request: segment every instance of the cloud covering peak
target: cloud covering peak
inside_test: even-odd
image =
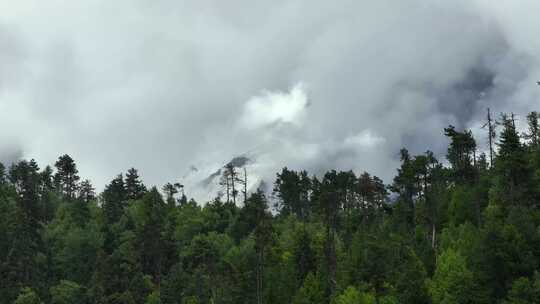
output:
[[[511,1],[464,0],[450,1],[403,0],[316,2],[304,0],[284,1],[169,1],[35,1],[0,2],[0,130],[0,159],[6,162],[19,157],[36,158],[40,164],[52,164],[60,154],[68,153],[77,161],[82,175],[91,178],[99,189],[114,176],[132,166],[137,167],[147,183],[160,185],[183,177],[191,166],[217,168],[236,156],[246,153],[256,155],[257,173],[269,180],[283,166],[319,173],[329,168],[367,170],[388,180],[396,170],[399,148],[406,146],[417,154],[431,148],[438,155],[444,155],[446,144],[441,129],[449,124],[476,129],[488,106],[495,112],[511,110],[521,114],[537,108],[540,92],[535,82],[540,76],[540,22],[536,16],[540,6],[537,0]]]

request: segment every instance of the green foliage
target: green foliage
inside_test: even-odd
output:
[[[42,304],[42,303],[38,295],[31,288],[27,287],[23,288],[18,296],[13,303],[14,304]]]
[[[503,116],[501,135],[493,164],[487,162],[485,155],[476,155],[476,143],[470,131],[458,131],[452,126],[445,130],[450,143],[447,155],[448,167],[431,152],[413,155],[403,148],[397,174],[388,188],[378,177],[365,172],[359,175],[351,171],[332,170],[318,177],[285,168],[278,174],[271,198],[262,191],[244,194],[242,168],[231,162],[223,169],[227,200],[216,199],[206,204],[174,196],[183,189],[183,185],[170,183],[165,189],[165,201],[157,187],[146,188],[135,168],[114,178],[97,196],[91,182],[80,178],[75,162],[67,154],[59,158],[54,169],[47,165],[42,171],[34,160],[22,160],[6,168],[0,164],[0,303],[74,303],[263,304],[430,303],[540,303],[540,276],[535,271],[540,269],[540,142],[537,112],[528,116],[529,129],[523,137],[518,133],[511,116]]]
[[[534,277],[535,278],[531,279],[524,277],[519,278],[514,281],[508,294],[507,299],[503,302],[506,304],[525,304],[540,303],[540,274],[535,273]]]
[[[51,304],[81,304],[86,303],[85,294],[84,290],[79,284],[70,281],[62,280],[58,285],[51,287],[50,293],[51,295]]]
[[[429,285],[429,292],[432,298],[434,304],[445,303],[451,304],[466,303],[474,303],[474,298],[475,284],[473,274],[467,267],[465,258],[458,252],[452,249],[446,249],[438,258],[435,273]]]
[[[477,215],[478,209],[471,190],[467,189],[462,186],[458,186],[453,190],[451,199],[448,211],[449,221],[451,225],[457,226],[466,222],[475,223],[477,222]]]
[[[320,276],[309,273],[304,281],[304,283],[294,298],[292,304],[322,304],[326,302],[325,292],[320,280]]]
[[[160,304],[162,303],[161,299],[160,294],[158,291],[154,291],[148,295],[146,299],[145,304]]]
[[[427,278],[427,274],[424,265],[413,250],[409,248],[405,248],[401,254],[400,260],[402,261],[400,265],[395,268],[395,272],[391,281],[397,293],[398,300],[403,303],[429,303],[428,292],[426,284]]]
[[[377,303],[375,295],[371,293],[359,292],[355,287],[349,286],[343,293],[339,295],[333,300],[332,304],[375,304]]]
[[[311,207],[309,199],[309,192],[311,185],[311,181],[306,171],[296,172],[285,167],[277,176],[274,187],[274,191],[279,201],[277,206],[280,210],[281,215],[286,216],[293,214],[302,219],[310,215],[311,211]]]
[[[453,176],[455,181],[462,184],[465,183],[469,183],[473,181],[477,173],[474,167],[474,154],[476,150],[476,143],[470,130],[460,132],[456,130],[454,126],[450,126],[444,129],[446,135],[450,140],[450,144],[448,149],[447,158],[451,165],[453,170]]]
[[[78,182],[81,178],[77,175],[78,171],[75,162],[68,154],[60,156],[58,160],[55,165],[57,172],[54,176],[54,182],[56,186],[58,192],[63,195],[68,199],[74,198],[78,187]]]

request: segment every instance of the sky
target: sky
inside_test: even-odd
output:
[[[22,158],[35,158],[40,165],[53,164],[59,155],[67,153],[75,159],[82,177],[91,179],[99,190],[117,174],[137,167],[147,185],[161,185],[170,181],[181,181],[192,171],[212,172],[236,156],[249,155],[257,165],[254,174],[270,182],[280,168],[306,169],[315,174],[330,169],[368,171],[390,182],[399,163],[398,152],[402,146],[418,154],[430,149],[443,158],[447,144],[442,129],[450,124],[474,130],[481,147],[485,145],[485,131],[481,129],[487,106],[495,113],[514,111],[522,122],[527,112],[540,109],[540,88],[535,83],[540,77],[540,1],[534,0],[429,0],[316,1],[300,0],[240,1],[201,0],[197,1],[165,0],[0,1],[0,161],[7,163]]]

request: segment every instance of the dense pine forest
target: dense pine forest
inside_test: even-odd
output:
[[[117,176],[97,195],[90,181],[80,178],[74,159],[67,155],[61,156],[53,167],[41,167],[33,160],[22,160],[8,166],[0,166],[0,303],[147,303],[186,304],[203,303],[310,304],[419,303],[540,303],[540,163],[540,136],[539,115],[534,111],[527,116],[528,128],[523,132],[517,130],[514,115],[501,115],[497,123],[489,121],[485,130],[491,146],[478,147],[471,131],[448,127],[440,132],[449,142],[446,159],[437,159],[432,152],[412,156],[406,149],[400,150],[401,164],[389,186],[369,173],[356,174],[351,171],[330,171],[320,176],[285,168],[277,174],[272,194],[260,190],[248,193],[242,170],[230,164],[222,172],[223,193],[212,202],[196,202],[185,197],[180,184],[171,183],[159,188],[145,186],[136,168]]]

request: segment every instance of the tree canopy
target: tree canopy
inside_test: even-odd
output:
[[[400,164],[390,184],[369,172],[332,170],[319,175],[284,167],[276,176],[271,194],[262,190],[248,191],[249,171],[234,162],[221,169],[223,191],[211,202],[199,202],[185,197],[184,186],[176,181],[163,185],[146,187],[137,169],[130,168],[116,176],[98,193],[90,181],[81,177],[75,159],[63,154],[54,165],[41,168],[35,160],[21,160],[11,164],[0,164],[0,303],[62,304],[67,303],[158,303],[169,304],[204,303],[310,304],[473,303],[540,303],[540,150],[537,111],[527,115],[528,129],[520,134],[512,115],[501,115],[492,163],[483,152],[489,149],[478,145],[471,131],[450,126],[441,131],[441,138],[449,141],[445,160],[430,151],[416,155],[405,149],[400,150]]]

